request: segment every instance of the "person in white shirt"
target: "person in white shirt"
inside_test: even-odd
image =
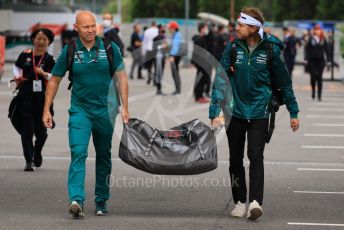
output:
[[[155,59],[155,57],[153,47],[153,39],[158,36],[159,33],[156,22],[154,20],[151,24],[151,27],[146,30],[145,30],[142,44],[143,54],[145,58],[145,66],[147,70],[148,74],[148,77],[147,84],[151,84],[150,83],[153,78],[152,71],[152,67],[154,63]]]

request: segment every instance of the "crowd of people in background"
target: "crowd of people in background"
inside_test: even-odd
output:
[[[146,78],[148,86],[151,82],[157,87],[156,95],[167,95],[162,90],[162,78],[167,60],[170,64],[173,78],[175,85],[175,91],[171,94],[176,95],[181,93],[181,78],[179,72],[179,64],[183,56],[177,51],[182,48],[183,39],[179,29],[179,25],[173,21],[167,25],[152,23],[150,27],[141,31],[141,24],[134,24],[130,45],[127,49],[131,54],[133,58],[130,74],[130,78],[134,79],[133,73],[135,68],[138,67],[138,79],[145,79],[142,74],[142,70],[147,70],[147,76]],[[273,33],[270,27],[265,28],[265,32],[273,35],[283,41],[285,46],[283,55],[286,65],[291,77],[293,77],[293,72],[295,64],[303,64],[305,67],[305,73],[310,74],[310,82],[312,89],[312,98],[315,99],[315,92],[317,87],[318,94],[317,98],[321,102],[322,80],[322,74],[325,67],[330,68],[329,63],[333,61],[333,51],[332,32],[325,33],[323,29],[317,24],[315,27],[299,36],[296,33],[296,29],[291,27],[282,27],[282,35]],[[209,61],[210,56],[219,62],[224,51],[228,43],[233,42],[236,37],[236,24],[231,22],[227,26],[221,25],[216,25],[206,22],[200,22],[197,27],[197,33],[191,37],[193,45],[190,62],[196,69],[194,89],[194,98],[196,103],[209,103],[212,78],[212,69],[217,68],[214,62]],[[304,57],[302,63],[296,63],[296,58],[298,51],[303,45],[304,49]],[[321,42],[316,47],[323,52],[318,54],[323,60],[318,60],[314,56],[314,52],[318,52],[313,48],[314,44]],[[166,26],[170,33],[166,35]],[[333,65],[338,67],[337,62]],[[166,38],[171,36],[171,40]]]

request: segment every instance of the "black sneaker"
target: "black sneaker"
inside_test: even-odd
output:
[[[96,216],[105,216],[108,212],[107,205],[105,201],[101,201],[103,202],[97,202],[96,204],[96,208],[95,212]]]
[[[34,167],[32,163],[26,163],[26,165],[24,169],[24,171],[30,171],[30,172],[34,171]]]
[[[182,93],[179,91],[175,91],[171,94],[173,95],[177,95]]]
[[[82,202],[78,201],[72,201],[69,207],[69,213],[72,214],[73,218],[76,219],[83,219],[84,217],[83,209],[83,205]]]
[[[41,167],[42,163],[42,154],[40,153],[36,153],[35,151],[34,156],[34,163],[35,167]]]
[[[165,96],[167,95],[160,90],[157,90],[156,96],[157,95]]]

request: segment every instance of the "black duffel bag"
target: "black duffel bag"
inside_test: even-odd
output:
[[[143,121],[138,119],[130,119],[128,123],[124,124],[124,128],[119,149],[119,156],[122,161],[138,169],[152,174],[169,175],[190,175],[208,172],[217,168],[218,161],[217,156],[217,149],[215,136],[212,129],[197,119],[191,121],[172,128],[170,130],[160,131],[151,127],[150,125]]]

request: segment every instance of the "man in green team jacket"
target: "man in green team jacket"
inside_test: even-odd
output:
[[[219,115],[222,108],[226,118],[231,117],[231,120],[227,119],[228,125],[227,132],[230,154],[230,173],[232,184],[232,193],[235,206],[230,215],[237,217],[243,217],[246,212],[247,191],[245,177],[245,170],[243,164],[245,141],[247,134],[248,148],[247,153],[250,161],[249,172],[249,204],[247,214],[248,219],[255,220],[262,215],[262,210],[264,183],[264,171],[263,154],[268,131],[270,111],[270,103],[272,95],[271,78],[273,72],[277,87],[281,89],[282,97],[290,114],[290,125],[294,133],[299,127],[299,121],[297,117],[299,111],[292,87],[292,82],[283,59],[282,51],[283,43],[275,37],[264,33],[262,28],[264,20],[261,10],[254,8],[244,8],[239,16],[236,28],[237,32],[237,39],[227,45],[220,62],[214,82],[209,112],[212,127],[219,127],[221,123]],[[272,62],[270,68],[268,58],[267,43],[271,43]],[[234,46],[236,50],[234,62],[232,60]],[[229,79],[231,88],[227,83]]]

